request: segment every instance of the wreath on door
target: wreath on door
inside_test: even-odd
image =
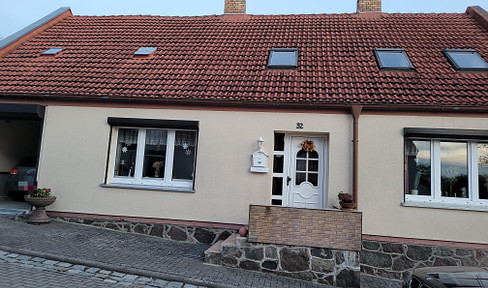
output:
[[[300,145],[301,145],[302,149],[307,152],[313,152],[315,150],[316,146],[315,146],[313,141],[311,140],[306,139],[302,141]]]

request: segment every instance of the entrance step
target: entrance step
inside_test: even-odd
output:
[[[213,245],[204,252],[205,256],[205,263],[217,265],[221,265],[222,263],[222,250],[225,249],[231,249],[236,247],[237,239],[238,234],[234,233],[224,240],[220,240]]]

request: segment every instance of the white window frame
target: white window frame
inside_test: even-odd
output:
[[[193,180],[176,179],[172,179],[176,132],[179,131],[192,131],[197,132],[197,130],[187,129],[173,129],[163,128],[141,127],[117,126],[113,128],[114,134],[111,151],[112,157],[110,173],[110,184],[120,184],[130,186],[134,186],[134,188],[156,188],[162,190],[166,188],[171,189],[177,189],[192,190],[194,185],[195,163],[193,167]],[[167,131],[166,149],[164,173],[165,177],[161,179],[156,179],[148,177],[142,177],[142,170],[144,158],[145,147],[146,131],[151,129],[159,129]],[[119,134],[119,129],[137,129],[138,133],[136,155],[136,161],[134,169],[134,177],[120,176],[115,176],[115,170],[117,154],[117,146]],[[195,155],[196,153],[197,141],[195,144]],[[194,158],[194,163],[196,162]]]
[[[486,143],[487,141],[468,140],[458,139],[436,139],[413,137],[406,137],[405,140],[430,141],[431,157],[430,156],[431,166],[431,195],[414,195],[406,193],[409,186],[405,190],[405,199],[404,206],[430,206],[436,208],[445,208],[471,210],[488,210],[488,199],[479,199],[478,164],[478,160],[477,143]],[[467,143],[467,156],[468,178],[468,198],[459,198],[442,196],[441,189],[441,160],[440,155],[441,151],[440,142],[446,142]],[[408,164],[405,162],[405,169],[408,169]],[[409,181],[406,177],[405,181]]]

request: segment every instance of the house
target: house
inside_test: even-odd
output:
[[[25,136],[40,132],[40,140],[31,142],[25,153],[38,149],[38,185],[51,187],[58,199],[49,209],[54,216],[175,225],[163,231],[175,239],[189,237],[180,227],[236,229],[249,223],[249,204],[334,210],[339,191],[351,192],[362,216],[361,273],[384,279],[406,279],[413,268],[424,265],[488,265],[488,63],[488,13],[480,7],[468,7],[465,13],[429,14],[389,14],[381,12],[381,1],[358,0],[358,13],[303,15],[246,15],[244,0],[227,0],[225,14],[194,17],[134,16],[76,16],[64,7],[0,42],[0,144],[1,170],[6,170],[21,157]],[[198,239],[209,238],[207,229],[198,229]]]

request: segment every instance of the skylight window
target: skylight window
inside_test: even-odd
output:
[[[297,68],[298,56],[298,48],[272,48],[270,52],[267,68],[272,69],[293,69]]]
[[[407,55],[404,49],[400,48],[378,48],[374,50],[374,53],[380,69],[383,70],[413,70],[414,68]]]
[[[451,64],[456,70],[479,71],[488,71],[488,63],[473,49],[444,49],[444,53]]]
[[[133,54],[136,56],[146,56],[151,55],[158,49],[155,47],[141,47]]]
[[[43,55],[55,55],[62,51],[64,49],[62,48],[50,48],[48,49],[41,54]]]

